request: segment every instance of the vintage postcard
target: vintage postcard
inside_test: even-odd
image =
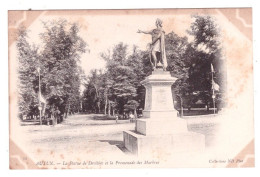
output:
[[[205,168],[232,167],[255,167],[253,97],[252,8],[206,8],[204,9],[165,9],[99,10],[26,10],[9,10],[8,15],[9,87],[10,169],[61,169],[146,168],[186,168],[201,167]]]

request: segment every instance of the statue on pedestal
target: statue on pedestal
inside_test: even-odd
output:
[[[136,32],[140,33],[149,34],[152,36],[152,43],[149,44],[150,57],[150,61],[152,65],[154,70],[158,68],[163,68],[164,71],[166,71],[167,66],[167,62],[165,50],[165,33],[163,29],[162,28],[162,20],[158,19],[156,21],[156,27],[158,27],[154,29],[149,31],[143,31],[139,30]]]
[[[152,37],[152,42],[150,45],[150,60],[153,66],[154,72],[145,78],[141,83],[145,88],[145,104],[143,112],[143,118],[135,120],[135,131],[124,131],[123,134],[125,148],[132,153],[143,157],[160,154],[163,152],[166,154],[172,154],[200,152],[204,150],[205,144],[205,135],[193,132],[189,132],[186,119],[177,118],[177,110],[174,109],[172,86],[176,82],[177,78],[171,76],[170,72],[166,71],[167,63],[165,52],[165,33],[162,28],[162,21],[157,18],[156,23],[157,28],[150,31],[144,31],[138,30],[138,33],[150,34]]]

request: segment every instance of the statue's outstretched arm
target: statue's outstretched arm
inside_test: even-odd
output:
[[[152,30],[150,31],[146,31],[138,30],[137,33],[152,34]]]

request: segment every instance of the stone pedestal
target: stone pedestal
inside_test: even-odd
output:
[[[148,76],[145,80],[140,83],[145,86],[146,90],[145,103],[145,107],[143,113],[143,117],[146,118],[156,119],[169,118],[176,118],[177,116],[177,112],[174,108],[172,95],[171,86],[177,79],[178,78],[171,77],[170,72],[166,72],[162,70],[156,70],[151,74],[153,75]]]
[[[150,119],[146,118],[148,119],[140,119],[136,121],[136,124],[135,131],[141,134],[145,135],[149,135],[168,134],[172,134],[184,132],[187,132],[187,125],[186,120],[181,119],[179,118],[173,119],[175,118],[159,119]]]
[[[136,121],[135,130],[131,131],[123,131],[124,140],[124,144],[127,149],[131,152],[138,155],[142,155],[156,152],[165,152],[169,153],[174,152],[200,151],[204,150],[205,143],[205,139],[204,135],[196,133],[190,132],[187,129],[187,125],[186,120],[177,117],[177,112],[174,108],[173,102],[173,98],[171,88],[172,84],[177,80],[177,78],[171,77],[170,73],[162,70],[156,70],[141,83],[145,86],[146,90],[145,103],[145,107],[143,113],[143,118]]]
[[[152,157],[153,155],[164,154],[166,153],[169,154],[192,152],[203,152],[203,151],[205,147],[205,139],[204,135],[192,132],[187,132],[165,135],[161,134],[155,135],[144,135],[137,133],[139,132],[131,131],[125,131],[123,132],[124,140],[124,144],[127,149],[127,150],[136,155],[141,156]]]

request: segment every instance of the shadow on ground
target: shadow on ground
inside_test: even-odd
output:
[[[115,146],[124,153],[127,154],[131,154],[124,146],[124,142],[123,141],[109,140],[100,140],[100,142],[106,142],[110,144],[110,145],[114,145]]]
[[[115,120],[116,118],[112,116],[102,115],[96,115],[91,118],[94,120]]]
[[[204,115],[208,115],[212,114],[213,115],[214,114],[214,110],[183,110],[183,116],[195,116]],[[181,112],[181,110],[177,110],[180,112]]]
[[[92,120],[115,120],[117,119],[113,116],[103,115],[94,115],[92,118]],[[122,120],[127,121],[128,120],[129,122],[129,119],[119,119],[117,120]]]
[[[30,120],[24,120],[20,122],[20,125],[23,126],[29,126],[36,125],[40,125],[40,121],[36,120],[32,120],[34,119]]]

